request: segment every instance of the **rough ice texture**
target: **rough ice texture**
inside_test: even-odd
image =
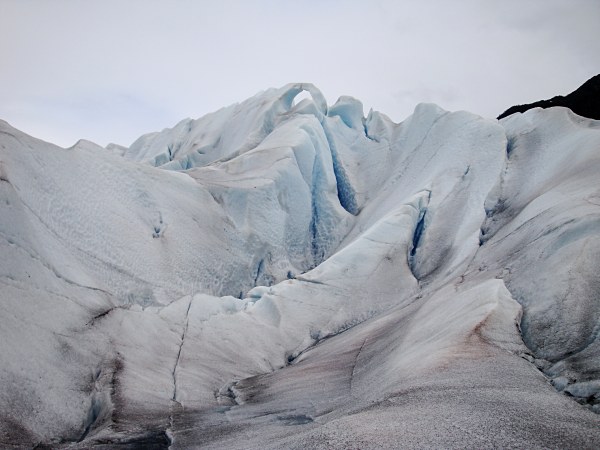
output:
[[[600,251],[600,124],[562,108],[534,109],[499,122],[423,103],[400,125],[371,110],[365,119],[360,101],[344,96],[329,108],[322,94],[311,84],[294,84],[264,92],[242,103],[137,139],[129,148],[109,146],[108,150],[83,140],[68,150],[34,139],[0,121],[0,444],[4,447],[44,446],[78,448],[341,448],[456,447],[593,448],[600,437],[600,363],[600,283],[597,270]],[[305,89],[311,98],[293,100]]]

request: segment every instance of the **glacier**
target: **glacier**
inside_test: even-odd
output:
[[[533,109],[498,120],[421,103],[401,124],[372,109],[365,117],[361,101],[343,96],[332,106],[312,84],[298,83],[264,91],[243,102],[141,137],[128,147],[112,144],[105,148],[84,140],[67,149],[30,137],[0,120],[0,445],[7,448],[383,448],[463,447],[595,448],[600,435],[600,378],[600,122],[578,116],[566,108]]]

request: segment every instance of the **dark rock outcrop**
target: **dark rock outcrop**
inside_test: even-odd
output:
[[[497,117],[501,119],[518,112],[523,112],[536,107],[547,108],[557,106],[567,107],[577,114],[581,116],[597,120],[600,120],[600,73],[587,81],[575,91],[565,96],[556,96],[547,100],[543,100],[528,104],[512,106]]]

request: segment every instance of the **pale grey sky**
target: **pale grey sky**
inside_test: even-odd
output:
[[[105,145],[110,142],[128,145],[143,133],[170,127],[185,117],[195,118],[248,97],[264,89],[296,81],[311,82],[320,88],[331,105],[341,95],[351,95],[363,101],[366,114],[371,106],[399,122],[408,116],[419,102],[433,102],[449,110],[465,109],[492,118],[511,105],[568,93],[600,71],[600,0],[279,0],[199,1],[183,0],[0,0],[0,118],[31,135],[68,147],[81,137]]]

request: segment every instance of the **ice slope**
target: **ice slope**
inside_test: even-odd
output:
[[[34,139],[0,121],[0,442],[3,447],[202,448],[594,447],[600,437],[600,405],[599,283],[597,271],[600,249],[600,125],[562,108],[536,109],[498,121],[422,103],[406,121],[396,124],[377,111],[364,115],[360,101],[345,96],[329,107],[320,91],[310,84],[294,84],[264,92],[242,103],[137,139],[129,148],[103,148],[83,140],[68,150]],[[296,103],[295,97],[305,89],[311,97]]]

